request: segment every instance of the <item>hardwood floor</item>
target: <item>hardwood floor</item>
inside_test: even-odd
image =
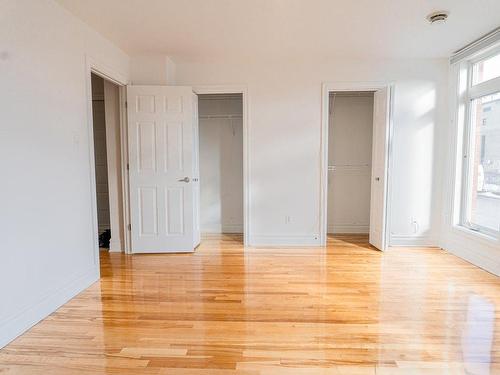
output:
[[[101,254],[102,279],[0,351],[0,374],[179,374],[250,375],[291,374],[500,374],[500,318],[496,312],[500,306],[500,279],[438,249],[400,248],[381,253],[369,247],[366,237],[344,235],[329,239],[328,248],[243,249],[240,236],[225,235],[207,237],[193,255],[126,255],[105,252]]]

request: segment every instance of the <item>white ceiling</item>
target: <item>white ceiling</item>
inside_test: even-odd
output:
[[[56,0],[62,5],[131,55],[138,54],[163,54],[171,56],[176,61],[195,61],[229,59],[340,58],[430,58],[447,57],[455,50],[495,28],[500,26],[500,0]],[[425,18],[427,14],[436,10],[446,10],[450,12],[448,23],[438,26],[428,24]]]

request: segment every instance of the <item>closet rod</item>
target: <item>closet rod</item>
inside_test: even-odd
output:
[[[370,164],[336,164],[332,165],[327,166],[329,167],[367,167],[372,165]]]

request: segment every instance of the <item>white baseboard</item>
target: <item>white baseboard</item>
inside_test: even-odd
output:
[[[109,251],[112,252],[122,252],[122,245],[120,240],[114,240],[112,237],[110,241],[110,246]]]
[[[492,240],[486,240],[482,238],[478,238],[476,234],[467,233],[466,231],[451,230],[453,231],[448,231],[444,237],[442,246],[444,250],[460,258],[497,276],[500,276],[500,247],[496,241]]]
[[[204,233],[210,234],[229,233],[243,233],[243,224],[226,224],[224,225],[206,225],[201,228],[201,232]]]
[[[99,279],[99,267],[91,269],[81,276],[67,283],[61,288],[55,290],[44,297],[32,305],[27,307],[15,315],[9,317],[0,323],[0,348],[6,345],[20,335],[45,318],[71,299],[94,283]]]
[[[368,234],[369,232],[369,225],[342,225],[334,224],[328,226],[327,231],[330,234]]]
[[[241,224],[224,224],[226,225],[222,225],[221,228],[222,233],[243,233],[243,225]]]
[[[427,247],[439,246],[434,239],[428,236],[412,235],[391,235],[390,237],[389,246],[396,246],[419,247]]]
[[[466,248],[456,247],[452,248],[446,247],[444,250],[454,255],[463,259],[468,262],[493,274],[500,277],[500,262],[494,260],[489,257],[483,255]]]
[[[221,227],[220,225],[213,224],[209,225],[202,225],[201,228],[201,232],[203,233],[212,234],[221,233],[222,228]]]
[[[288,234],[280,235],[273,235],[264,234],[260,235],[251,235],[249,238],[249,246],[256,247],[298,247],[321,246],[319,235],[314,234],[306,235],[292,235]]]

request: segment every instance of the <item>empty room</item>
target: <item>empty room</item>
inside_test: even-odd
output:
[[[500,200],[500,2],[496,0],[229,0],[0,0],[0,193],[0,374],[297,375],[500,374]]]

